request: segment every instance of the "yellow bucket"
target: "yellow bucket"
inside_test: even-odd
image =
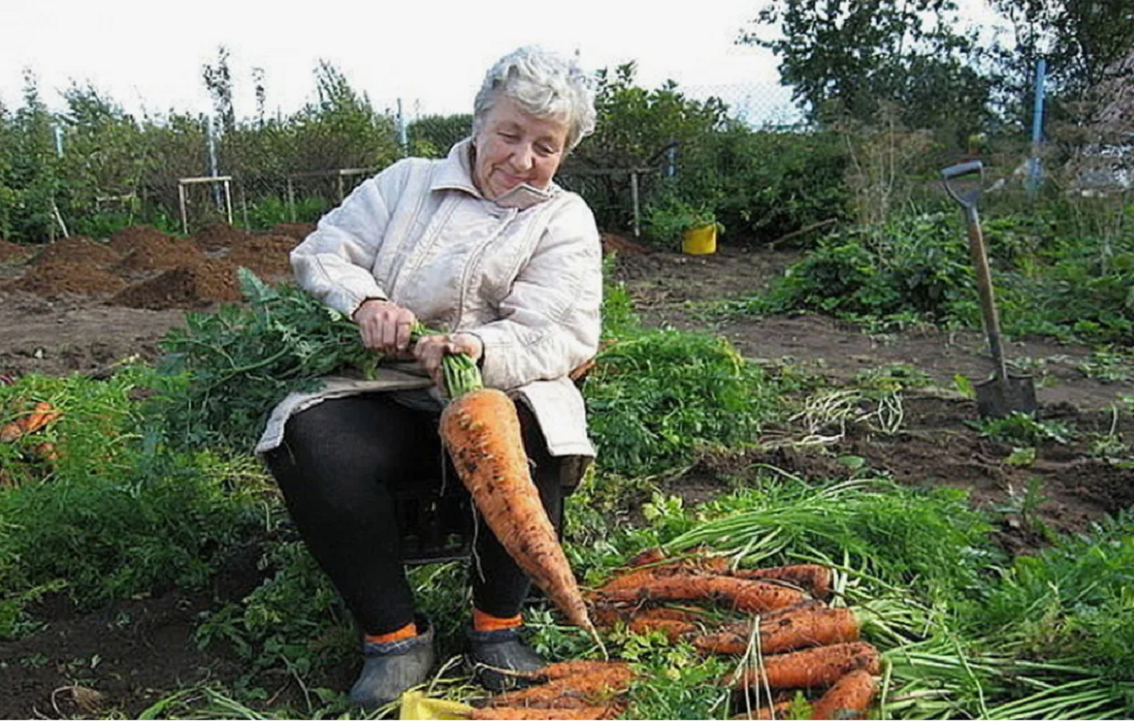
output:
[[[685,254],[696,255],[715,253],[716,247],[717,227],[715,223],[699,227],[686,229],[683,233],[682,242],[682,250]]]

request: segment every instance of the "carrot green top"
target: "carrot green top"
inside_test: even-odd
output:
[[[450,399],[455,399],[466,393],[483,387],[482,377],[479,369],[474,361],[465,353],[458,354],[447,354],[442,360],[442,370],[446,388]],[[426,327],[418,321],[411,330],[411,343],[417,341],[421,336],[439,333]]]

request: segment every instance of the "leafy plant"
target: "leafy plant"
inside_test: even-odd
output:
[[[667,244],[681,240],[684,231],[711,226],[716,226],[719,234],[723,228],[717,221],[713,210],[706,205],[694,206],[673,195],[661,195],[653,200],[647,208],[645,216],[645,226],[647,234],[658,242]]]
[[[162,374],[156,385],[161,394],[153,400],[155,414],[162,424],[164,436],[172,444],[189,448],[205,446],[247,452],[252,449],[272,408],[291,391],[316,389],[320,377],[342,369],[372,370],[379,358],[360,343],[357,328],[352,322],[293,284],[270,287],[245,268],[238,271],[241,287],[248,301],[246,306],[226,305],[214,313],[187,313],[185,327],[174,327],[160,342],[167,355],[160,366]]]
[[[998,443],[1037,446],[1050,442],[1061,444],[1068,444],[1072,436],[1071,430],[1063,423],[1051,420],[1041,421],[1026,413],[1015,411],[1002,418],[989,418],[971,422],[967,422],[980,432],[982,436]]]
[[[689,461],[698,445],[740,446],[752,441],[761,424],[777,411],[776,391],[759,368],[743,360],[724,338],[674,331],[654,331],[620,339],[598,355],[596,368],[588,378],[585,393],[591,429],[599,449],[598,461],[606,471],[632,476],[652,473]]]

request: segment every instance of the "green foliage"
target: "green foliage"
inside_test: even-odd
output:
[[[425,157],[445,157],[454,144],[472,135],[472,114],[458,114],[446,116],[431,115],[421,117],[409,124],[407,134],[412,150],[411,155]]]
[[[246,306],[226,305],[214,313],[188,313],[185,326],[172,328],[159,344],[167,354],[161,366],[162,376],[157,383],[161,395],[153,401],[167,442],[185,448],[211,447],[251,452],[272,408],[291,391],[316,389],[320,377],[349,368],[370,373],[379,358],[360,343],[355,324],[295,285],[267,286],[246,269],[239,269],[240,283],[248,302]]]
[[[1054,660],[1073,660],[1076,665],[1086,665],[1109,677],[1131,680],[1130,668],[1134,661],[1134,601],[1131,597],[1134,579],[1134,521],[1127,513],[1113,520],[1103,522],[1087,535],[1065,538],[1034,556],[1019,556],[987,594],[969,609],[964,619],[968,633],[988,636],[1023,656]]]
[[[973,290],[972,273],[967,264],[967,244],[959,228],[945,214],[927,214],[900,218],[885,229],[880,242],[870,229],[860,228],[834,233],[823,239],[816,248],[773,285],[764,301],[765,307],[777,310],[808,308],[844,317],[883,317],[911,314],[944,320],[949,314],[955,301]]]
[[[864,121],[875,113],[881,101],[901,106],[906,124],[918,128],[952,126],[961,137],[981,129],[990,97],[990,82],[975,69],[973,41],[958,31],[955,3],[930,0],[903,3],[892,0],[853,2],[842,0],[820,4],[798,0],[774,0],[759,12],[757,24],[778,30],[772,39],[764,39],[756,32],[746,33],[741,42],[768,48],[779,57],[782,82],[793,87],[793,96],[817,120],[833,110]],[[939,102],[942,97],[950,98],[948,103]]]
[[[266,580],[240,602],[228,604],[208,616],[197,629],[197,641],[203,647],[220,640],[231,644],[239,656],[249,664],[243,682],[249,685],[258,673],[271,669],[282,669],[303,679],[316,670],[343,660],[354,653],[356,637],[353,624],[332,585],[301,542],[276,540],[266,544],[263,565],[268,571]]]
[[[676,551],[704,544],[716,550],[744,553],[755,565],[785,551],[834,560],[847,559],[865,574],[892,585],[915,588],[934,597],[948,598],[976,588],[982,566],[996,557],[986,537],[991,528],[982,515],[969,507],[966,492],[948,488],[910,488],[885,479],[857,480],[824,487],[789,478],[776,482],[765,477],[758,488],[746,488],[704,504],[698,515],[703,521],[666,544]]]
[[[705,206],[694,206],[683,201],[673,193],[660,193],[653,198],[645,211],[645,229],[648,236],[658,242],[663,248],[676,249],[675,243],[680,244],[684,231],[716,224],[719,233],[722,227],[717,221],[712,209]]]
[[[263,478],[254,459],[227,460],[205,452],[176,455],[155,454],[153,444],[137,435],[140,419],[132,393],[147,381],[148,371],[126,371],[102,383],[79,376],[65,378],[26,376],[16,386],[0,387],[0,408],[16,409],[20,400],[47,400],[63,413],[61,418],[26,442],[54,441],[60,458],[46,474],[19,459],[19,446],[26,440],[0,445],[0,464],[14,484],[0,494],[0,571],[0,585],[5,591],[0,617],[6,621],[0,635],[13,635],[21,607],[43,587],[65,588],[77,605],[88,606],[133,597],[172,586],[195,588],[204,584],[227,556],[244,542],[257,521]]]
[[[848,159],[845,145],[836,134],[825,130],[779,129],[771,128],[753,131],[738,124],[730,124],[725,130],[704,138],[706,162],[684,169],[679,179],[683,188],[694,188],[690,195],[715,198],[716,216],[740,241],[770,242],[821,223],[845,220],[848,212],[848,190],[843,180]],[[813,240],[804,236],[801,241]]]
[[[690,461],[697,447],[705,445],[741,446],[752,441],[761,424],[775,413],[777,393],[759,368],[743,360],[726,340],[708,335],[661,330],[620,339],[598,355],[598,366],[589,375],[585,391],[591,432],[598,446],[598,459],[604,470],[630,476],[653,473]]]
[[[597,123],[594,135],[585,139],[565,161],[560,176],[566,186],[581,193],[594,211],[600,227],[610,230],[623,230],[631,227],[631,190],[628,176],[629,170],[673,164],[678,173],[693,172],[693,167],[703,161],[701,146],[724,126],[727,107],[717,98],[700,101],[686,97],[671,80],[653,91],[635,85],[636,65],[629,63],[618,67],[613,74],[605,69],[599,72],[596,100]],[[717,198],[711,192],[702,196],[686,189],[682,191],[682,199],[694,205],[712,205]],[[642,196],[649,197],[658,183],[657,174],[643,174],[640,178]],[[619,168],[623,174],[585,175],[589,171],[608,171]]]
[[[1019,411],[1015,411],[1005,417],[979,420],[971,423],[983,436],[999,443],[1012,444],[1022,444],[1028,446],[1037,446],[1048,443],[1068,444],[1073,434],[1064,423],[1052,420],[1040,421],[1033,416]]]

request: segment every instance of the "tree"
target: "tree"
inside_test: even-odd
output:
[[[233,101],[233,89],[231,73],[228,64],[229,50],[223,45],[218,48],[218,56],[216,65],[204,65],[202,69],[202,78],[213,100],[217,117],[224,132],[231,132],[236,127],[236,119]]]
[[[780,58],[781,82],[793,88],[793,98],[805,108],[812,120],[825,120],[832,111],[860,121],[870,121],[884,103],[903,108],[903,123],[917,127],[949,127],[962,136],[978,131],[987,118],[991,83],[975,69],[976,41],[957,31],[956,5],[950,0],[828,0],[819,4],[810,0],[772,0],[756,17],[757,29],[743,34],[739,42],[769,48]],[[775,38],[760,37],[758,30],[771,26],[780,30]]]
[[[1049,82],[1057,93],[1079,94],[1105,80],[1109,70],[1129,53],[1134,43],[1134,0],[992,0],[996,9],[1012,22],[1015,32],[1015,55],[1030,68],[1040,57],[1047,61]]]

